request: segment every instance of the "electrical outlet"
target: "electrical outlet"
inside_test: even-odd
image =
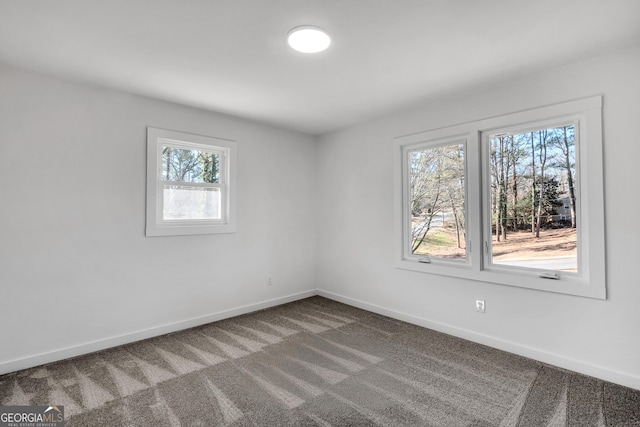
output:
[[[476,300],[476,311],[481,313],[485,313],[486,311],[486,309],[485,300]]]
[[[265,283],[267,286],[271,286],[273,284],[272,279],[273,278],[269,275],[267,275],[265,279]]]

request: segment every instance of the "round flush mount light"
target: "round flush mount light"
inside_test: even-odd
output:
[[[290,47],[297,51],[305,53],[315,53],[320,52],[328,48],[331,43],[331,39],[326,30],[316,26],[305,25],[296,27],[290,30],[287,36],[287,41]]]

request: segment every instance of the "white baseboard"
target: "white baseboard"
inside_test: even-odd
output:
[[[331,292],[319,290],[318,295],[340,302],[372,312],[444,333],[532,359],[555,366],[624,386],[640,390],[640,377],[592,364],[586,362],[533,348],[449,325],[400,312]]]
[[[0,362],[0,375],[94,352],[217,321],[294,301],[318,295],[362,309],[468,340],[556,366],[607,381],[640,390],[640,378],[626,373],[595,365],[571,358],[547,352],[453,326],[393,310],[331,292],[320,290],[310,290],[226,310],[195,318],[95,341],[14,360]]]
[[[126,344],[157,336],[182,330],[267,308],[318,295],[317,289],[307,291],[226,310],[182,321],[99,340],[81,344],[32,356],[8,361],[0,362],[0,375],[45,364]]]

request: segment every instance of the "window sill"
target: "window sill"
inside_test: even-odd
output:
[[[606,299],[606,290],[604,284],[604,278],[591,278],[596,283],[601,283],[600,287],[583,278],[571,273],[553,272],[559,274],[559,280],[552,280],[540,277],[544,270],[523,271],[519,269],[515,273],[504,267],[494,267],[490,269],[480,270],[472,268],[469,264],[461,263],[453,265],[449,262],[438,260],[432,260],[429,264],[420,262],[416,259],[404,259],[396,262],[396,268],[404,270],[469,280],[537,290],[598,299]]]

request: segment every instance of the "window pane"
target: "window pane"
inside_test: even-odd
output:
[[[196,150],[185,149],[168,146],[162,146],[162,180],[167,181],[174,181],[200,183],[218,183],[220,175],[220,157],[218,153]]]
[[[408,151],[410,190],[411,228],[411,254],[422,255],[457,260],[466,260],[465,175],[464,143],[444,146],[420,148]]]
[[[492,237],[491,250],[493,264],[552,270],[577,271],[577,251],[576,214],[577,194],[574,186],[576,175],[575,144],[575,133],[573,124],[561,127],[547,128],[515,134],[493,134],[490,139],[491,191],[491,225]]]
[[[164,185],[163,192],[164,201],[163,210],[163,220],[194,220],[198,219],[209,220],[221,220],[221,192],[219,188],[194,187],[187,186]]]

